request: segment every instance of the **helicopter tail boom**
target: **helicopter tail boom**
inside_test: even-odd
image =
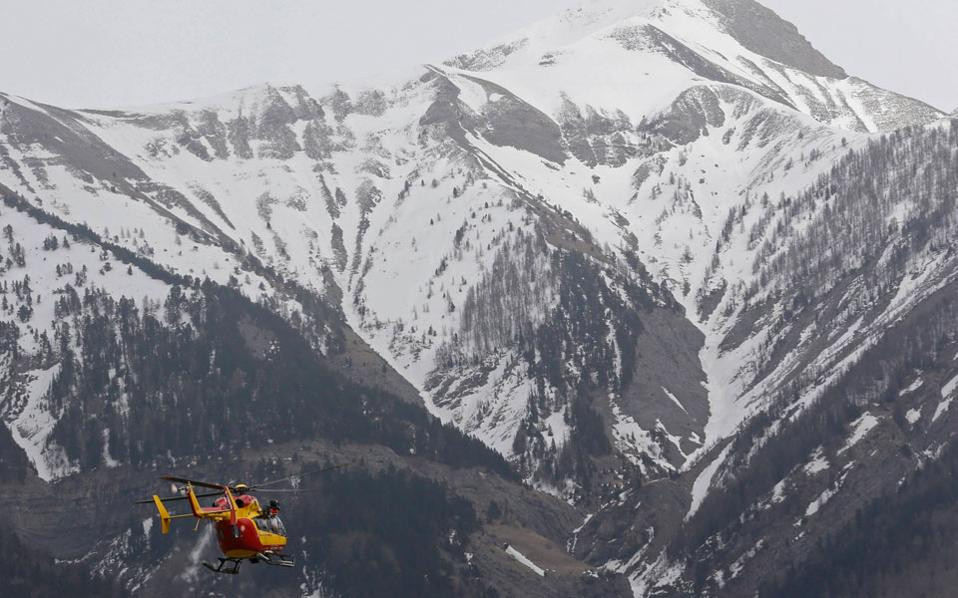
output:
[[[187,484],[187,494],[193,515],[198,518],[203,518],[203,510],[199,503],[191,484]]]

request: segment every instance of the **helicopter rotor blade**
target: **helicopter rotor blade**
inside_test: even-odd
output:
[[[221,491],[221,492],[227,488],[227,485],[194,480],[172,476],[162,476],[161,479],[182,484],[189,484],[193,486],[213,489]]]
[[[267,487],[305,476],[321,474],[345,468],[348,464],[339,465],[311,470],[256,484],[250,484],[245,490],[249,491],[270,492],[298,492],[298,489],[279,489],[271,490]],[[197,498],[220,495],[228,489],[235,491],[235,483],[231,482],[227,484],[217,484],[209,482],[168,475],[160,478],[161,479],[179,484],[187,484],[197,487],[212,489],[218,492],[197,494]],[[161,498],[162,502],[187,500],[187,496],[176,496],[178,497]],[[137,501],[134,504],[152,504],[152,499]]]
[[[188,497],[184,496],[177,496],[173,497],[162,497],[159,499],[163,502],[181,501],[188,500]],[[202,498],[214,496],[221,496],[223,492],[211,492],[207,493],[202,493],[194,495],[198,498]],[[149,499],[134,501],[134,504],[155,504],[152,498]]]

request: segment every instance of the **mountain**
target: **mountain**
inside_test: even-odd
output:
[[[118,591],[164,592],[160,581],[186,565],[177,582],[184,592],[221,588],[193,574],[202,546],[180,535],[174,548],[162,547],[144,516],[119,522],[91,512],[82,524],[101,533],[54,544],[59,494],[93,506],[92,487],[112,478],[143,494],[159,469],[198,469],[220,477],[296,470],[304,459],[349,462],[357,472],[315,485],[317,493],[351,514],[355,535],[296,499],[291,510],[309,531],[300,544],[307,566],[290,588],[352,595],[387,594],[350,563],[364,557],[405,593],[600,595],[631,590],[633,594],[782,595],[812,583],[831,593],[879,595],[941,572],[923,587],[932,596],[949,586],[941,546],[953,546],[954,496],[939,487],[953,472],[954,314],[957,121],[935,108],[855,78],[823,56],[790,24],[752,0],[597,0],[396,82],[362,87],[259,86],[203,100],[124,110],[68,110],[0,93],[0,223],[4,228],[0,415],[9,433],[1,466],[10,470],[0,500],[28,494],[40,507],[15,528],[20,541],[119,584]],[[542,579],[500,548],[506,542],[557,574]],[[389,508],[423,525],[380,532]],[[921,541],[926,552],[876,551],[876,536],[889,546]],[[122,512],[132,493],[116,491],[104,512]],[[443,517],[425,526],[419,494]],[[894,507],[925,525],[901,526]],[[377,493],[395,493],[397,504],[377,504]],[[923,529],[944,520],[936,540]]]

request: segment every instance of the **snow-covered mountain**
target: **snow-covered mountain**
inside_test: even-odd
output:
[[[735,596],[740,571],[753,559],[772,569],[786,561],[770,540],[740,546],[701,523],[700,509],[715,523],[739,516],[715,505],[787,438],[838,401],[855,409],[828,416],[851,430],[846,449],[831,454],[815,445],[767,488],[758,483],[743,492],[765,513],[792,495],[819,494],[802,521],[818,517],[856,479],[873,471],[855,447],[869,436],[927,438],[901,476],[945,450],[953,385],[944,383],[951,365],[927,354],[918,374],[882,369],[881,384],[865,385],[868,357],[886,351],[889,339],[942,332],[940,299],[958,274],[952,255],[956,125],[937,109],[855,78],[823,56],[790,24],[752,0],[596,0],[386,86],[261,86],[198,101],[114,111],[67,110],[0,93],[0,182],[11,206],[0,217],[12,229],[4,257],[27,253],[30,291],[23,292],[24,266],[8,261],[1,278],[11,289],[3,317],[19,321],[17,357],[4,356],[2,419],[43,480],[54,480],[85,468],[51,433],[69,408],[48,395],[61,328],[49,297],[66,294],[85,265],[84,283],[134,297],[141,310],[165,300],[174,283],[105,267],[126,251],[174,276],[220,284],[266,306],[302,332],[315,352],[379,386],[403,385],[403,395],[502,454],[537,488],[596,512],[569,543],[571,553],[629,577],[635,594],[690,583]],[[908,378],[910,402],[929,375],[942,389],[915,403],[901,418],[887,400],[892,378]],[[63,226],[88,228],[100,241],[62,248]],[[675,553],[680,537],[686,554],[713,565],[707,580]],[[89,427],[103,439],[122,433],[99,419]],[[106,467],[115,461],[106,440],[101,457]],[[836,472],[827,482],[814,476],[827,468]],[[72,266],[68,275],[45,252]],[[803,542],[824,538],[826,525]]]

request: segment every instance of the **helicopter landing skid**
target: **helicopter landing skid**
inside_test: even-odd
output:
[[[236,575],[239,571],[240,561],[236,559],[229,559],[220,557],[218,566],[214,566],[207,562],[203,562],[202,565],[214,573],[221,574]],[[226,563],[231,563],[232,567],[225,567]]]
[[[295,562],[287,555],[271,552],[264,552],[259,555],[260,559],[267,565],[287,567],[295,567]]]

